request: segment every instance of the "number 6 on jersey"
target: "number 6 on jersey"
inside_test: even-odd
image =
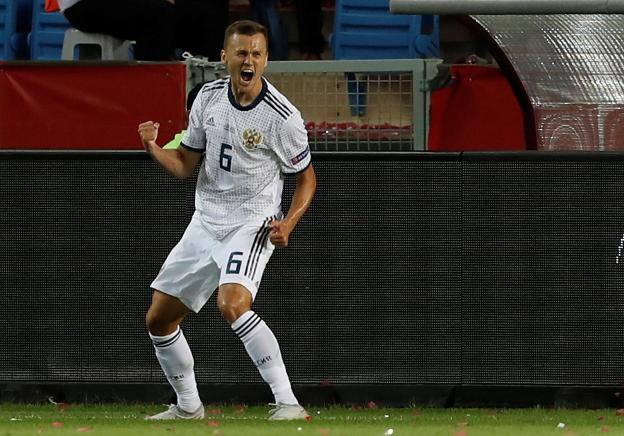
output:
[[[220,168],[224,169],[226,171],[231,172],[231,166],[232,156],[226,153],[228,150],[232,150],[232,146],[228,144],[224,143],[221,144],[220,159]]]

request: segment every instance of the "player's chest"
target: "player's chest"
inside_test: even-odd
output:
[[[253,155],[257,151],[270,149],[272,138],[270,126],[270,122],[257,115],[252,112],[247,112],[223,110],[221,111],[216,111],[212,114],[204,118],[204,128],[206,135],[207,148],[218,148],[225,144],[231,147],[231,149],[241,153]]]
[[[211,121],[210,116],[206,118],[205,125],[206,140],[205,163],[210,172],[224,187],[234,183],[232,177],[251,174],[271,163],[273,158],[273,153],[271,149],[271,131],[266,127],[267,123],[253,116],[243,116],[239,113],[215,112]]]

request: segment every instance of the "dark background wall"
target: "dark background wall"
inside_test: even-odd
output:
[[[624,182],[624,154],[479,153],[445,154],[314,154],[319,187],[314,204],[299,225],[288,249],[277,250],[267,269],[254,307],[278,336],[289,374],[304,402],[373,400],[400,403],[417,400],[441,405],[505,403],[501,393],[516,389],[547,402],[570,394],[570,389],[592,389],[599,404],[616,399],[623,377],[622,307],[623,258],[616,262],[624,230],[624,206],[619,196]],[[63,395],[137,398],[157,391],[159,395],[169,394],[142,321],[150,300],[149,284],[171,248],[176,244],[193,212],[194,181],[179,182],[167,175],[141,152],[0,152],[0,273],[2,348],[0,355],[0,400],[52,393]],[[200,314],[189,316],[183,327],[195,356],[197,378],[205,397],[215,400],[263,400],[270,398],[243,347],[220,316],[212,299]],[[284,200],[287,207],[293,184],[289,179]]]

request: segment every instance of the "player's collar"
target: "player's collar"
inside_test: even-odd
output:
[[[267,83],[264,77],[261,76],[262,88],[259,94],[250,105],[244,106],[240,105],[236,100],[232,92],[231,79],[228,82],[228,97],[231,104],[237,109],[243,111],[247,111],[252,109],[256,107],[262,100],[266,94],[268,89]]]

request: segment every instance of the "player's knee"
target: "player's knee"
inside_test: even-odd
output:
[[[145,318],[148,331],[153,335],[158,336],[165,336],[177,327],[174,325],[160,313],[152,308],[149,309],[147,313]]]
[[[219,288],[219,291],[217,299],[217,305],[222,316],[231,324],[243,314],[251,309],[252,299],[250,292],[240,285],[226,285]]]
[[[150,308],[146,314],[145,319],[147,329],[152,333],[153,333],[153,329],[157,327],[158,323],[158,318],[152,309]]]
[[[222,300],[218,300],[218,306],[219,310],[224,319],[230,323],[230,324],[234,322],[237,318],[236,313],[237,313],[236,304],[233,304],[230,302]]]
[[[238,301],[236,302],[220,299],[218,302],[218,307],[221,314],[226,321],[231,324],[235,322],[241,315],[250,310],[250,306],[243,302]]]

